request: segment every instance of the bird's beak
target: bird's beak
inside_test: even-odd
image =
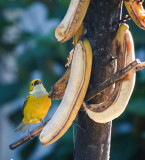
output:
[[[37,85],[42,83],[38,80],[36,80],[34,84],[35,87]]]

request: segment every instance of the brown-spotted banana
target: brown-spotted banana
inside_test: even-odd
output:
[[[116,118],[123,113],[128,103],[134,87],[135,83],[135,75],[134,73],[130,73],[126,75],[122,82],[121,81],[116,83],[116,86],[114,92],[110,96],[106,102],[98,105],[90,105],[91,107],[89,110],[87,106],[85,106],[86,111],[90,118],[96,122],[101,123],[106,123]],[[129,32],[128,27],[127,25],[123,24],[118,30],[115,40],[116,50],[118,53],[118,57],[121,53],[123,54],[120,58],[122,57],[121,63],[123,59],[123,61],[124,67],[131,63],[134,59],[135,61],[134,49],[134,45],[131,33]],[[123,51],[120,50],[124,49],[123,50]]]
[[[82,23],[88,8],[90,1],[91,0],[71,0],[69,7],[66,14],[64,18],[57,28],[56,27],[55,36],[59,42],[64,42],[70,39],[77,31]]]
[[[52,143],[58,140],[68,129],[71,125],[75,119],[80,108],[83,102],[88,86],[90,78],[92,65],[92,51],[91,46],[88,40],[86,39],[81,39],[83,40],[79,40],[79,41],[75,48],[73,57],[72,61],[70,77],[68,83],[64,96],[57,110],[50,121],[44,128],[40,135],[40,140],[43,145],[47,145]]]
[[[124,3],[127,10],[130,16],[136,25],[145,30],[145,11],[143,7],[143,1],[145,0],[139,1],[141,0],[124,0]]]

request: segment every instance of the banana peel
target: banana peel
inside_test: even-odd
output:
[[[67,69],[64,75],[51,87],[51,92],[49,94],[49,98],[53,99],[54,100],[58,100],[63,99],[64,94],[67,86],[70,75],[71,69],[71,64]]]
[[[75,48],[74,53],[74,57],[73,55],[71,70],[69,79],[65,92],[63,99],[57,110],[48,124],[45,126],[40,135],[40,140],[43,145],[46,145],[51,144],[59,139],[69,128],[75,119],[80,108],[82,104],[88,88],[91,73],[92,63],[92,51],[91,46],[88,40],[86,39],[81,39],[83,40],[79,40],[79,41]]]

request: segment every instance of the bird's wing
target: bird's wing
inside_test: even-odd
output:
[[[30,97],[30,94],[28,94],[24,102],[23,109],[22,115],[23,114],[24,116],[24,109]]]

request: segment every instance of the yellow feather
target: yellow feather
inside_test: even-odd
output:
[[[23,124],[38,123],[42,121],[45,117],[48,111],[51,104],[51,99],[47,97],[49,96],[47,95],[45,95],[41,97],[35,97],[31,95],[29,95],[29,97],[24,108],[23,113],[24,113]]]

